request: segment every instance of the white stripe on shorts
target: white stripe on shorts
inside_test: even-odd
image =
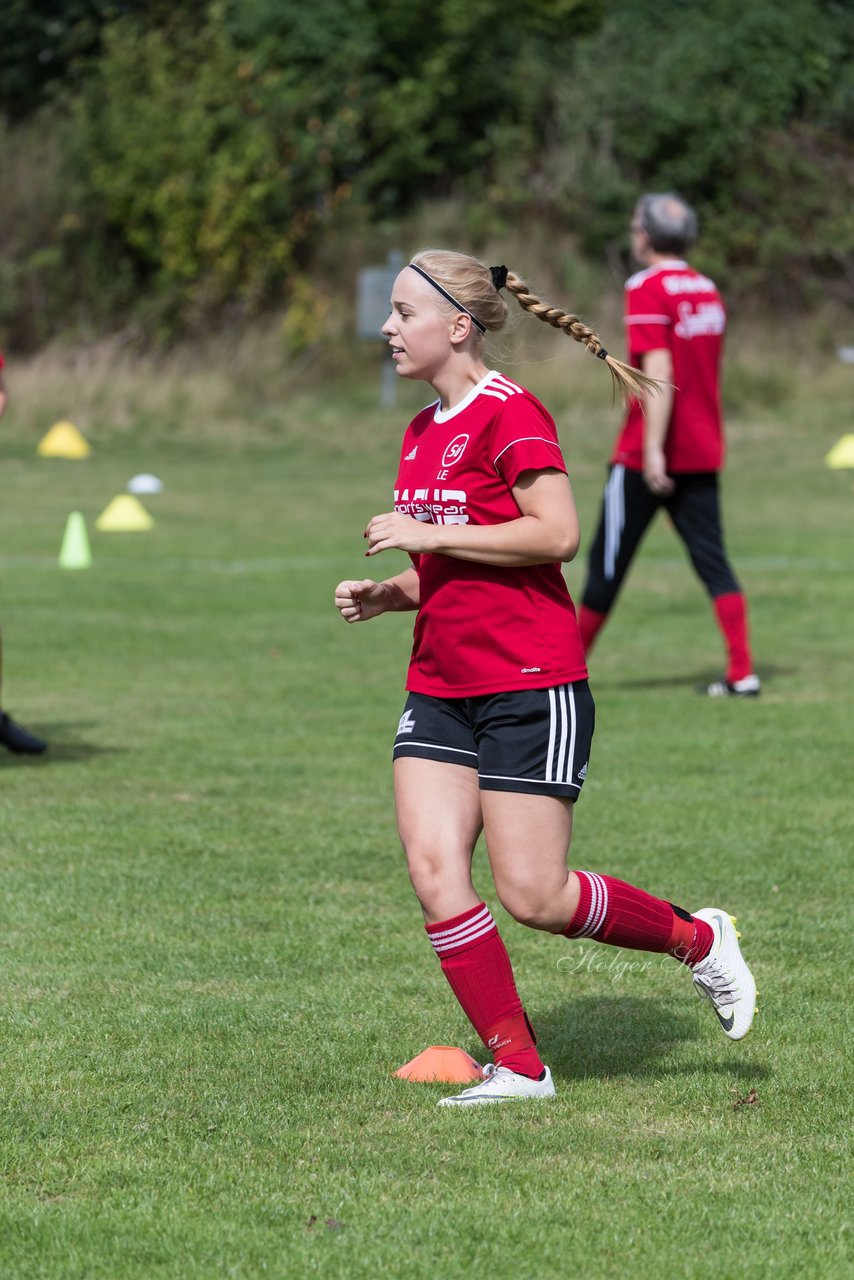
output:
[[[550,711],[550,723],[549,738],[546,761],[545,781],[552,782],[552,761],[555,743],[557,723],[556,716],[556,701],[554,688],[549,687],[548,692]]]
[[[568,728],[567,724],[566,685],[559,687],[557,691],[560,714],[560,738],[555,773],[555,780],[559,782],[564,781],[565,761]]]
[[[572,685],[567,685],[567,691],[570,709],[571,724],[570,731],[570,737],[567,761],[567,769],[564,781],[571,782],[574,770],[574,760],[576,737],[576,726],[577,722],[574,692]]]
[[[393,749],[396,750],[400,747],[409,746],[420,746],[433,749],[461,754],[470,755],[477,760],[477,753],[466,749],[454,748],[441,743],[431,742],[424,742],[417,740],[405,739],[395,743]]]
[[[548,689],[550,716],[549,738],[546,758],[545,781],[577,785],[573,782],[576,735],[576,708],[573,688],[570,683]]]
[[[532,785],[551,785],[555,780],[548,778],[540,779],[510,775],[492,775],[479,773],[478,778],[488,780],[496,780],[520,782]],[[567,780],[563,785],[571,786],[580,791],[582,785],[573,781]]]

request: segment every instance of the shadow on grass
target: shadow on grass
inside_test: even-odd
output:
[[[641,691],[668,688],[689,688],[697,693],[704,689],[711,683],[721,679],[721,669],[708,669],[694,674],[680,674],[658,675],[635,679],[611,679],[596,677],[595,682],[596,688],[606,688]],[[796,668],[767,664],[757,666],[756,671],[764,685],[778,678],[785,678],[796,674]]]
[[[752,1083],[767,1078],[769,1069],[754,1060],[740,1060],[738,1044],[721,1045],[728,1051],[710,1062],[705,1038],[695,1064],[665,1062],[668,1051],[681,1042],[698,1040],[697,1017],[688,1012],[673,1012],[663,1000],[652,997],[573,997],[550,1010],[536,1014],[538,1046],[555,1075],[567,1079],[687,1075],[697,1071],[736,1076]],[[701,1011],[714,1021],[714,1013],[710,1007]]]
[[[0,752],[0,768],[15,767],[43,768],[52,764],[85,762],[103,755],[113,755],[126,752],[128,747],[104,747],[81,739],[79,732],[97,725],[95,721],[64,721],[33,724],[27,721],[28,730],[47,741],[48,747],[44,753],[37,755],[18,754],[4,750]]]

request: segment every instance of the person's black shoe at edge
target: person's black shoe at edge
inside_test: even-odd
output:
[[[5,712],[0,712],[0,741],[8,750],[17,754],[40,754],[46,750],[48,743],[30,733],[19,725]]]

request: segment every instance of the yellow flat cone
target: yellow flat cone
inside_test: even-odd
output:
[[[59,566],[65,569],[82,569],[90,567],[92,563],[92,557],[84,517],[80,512],[76,511],[70,514],[67,521],[59,557]]]
[[[91,447],[79,430],[69,421],[59,421],[50,429],[38,444],[37,449],[40,456],[75,460],[84,459],[90,455]]]
[[[475,1059],[458,1047],[447,1046],[430,1046],[394,1072],[395,1076],[415,1082],[427,1082],[438,1081],[450,1083],[465,1083],[483,1079],[482,1069]]]
[[[826,456],[825,460],[828,467],[836,469],[854,468],[854,434],[847,434],[842,436],[837,443]]]
[[[129,494],[121,494],[112,500],[96,520],[96,527],[101,531],[119,532],[146,531],[150,530],[155,522],[137,498]]]

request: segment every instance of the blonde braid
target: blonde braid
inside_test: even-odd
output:
[[[582,322],[579,317],[561,310],[544,302],[530,291],[528,284],[512,272],[507,272],[506,289],[513,294],[522,308],[553,327],[560,329],[600,358],[608,366],[615,388],[625,403],[634,398],[639,398],[647,391],[660,391],[663,384],[640,371],[608,354],[596,333]]]

